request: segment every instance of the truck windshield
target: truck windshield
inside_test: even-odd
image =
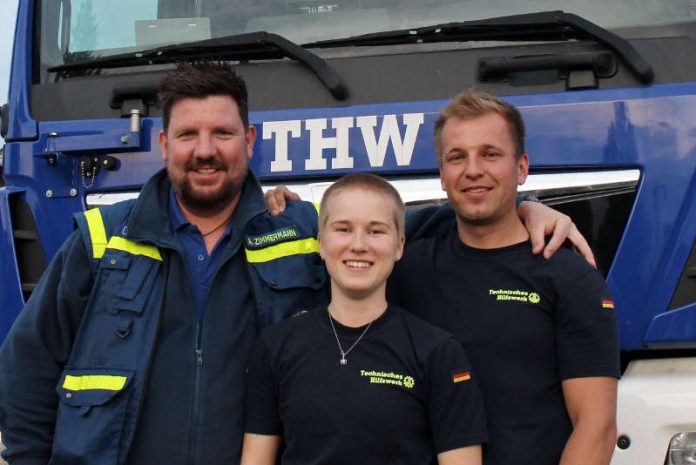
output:
[[[301,44],[398,29],[408,29],[456,21],[466,21],[547,10],[550,6],[547,0],[471,0],[456,2],[444,0],[207,0],[95,0],[44,0],[41,5],[41,63],[44,68],[99,57],[147,49],[161,45],[183,43],[256,31],[265,31],[278,34],[297,44]],[[576,14],[608,29],[665,25],[696,20],[696,2],[691,0],[588,0],[581,2],[573,0],[552,2],[552,8]]]

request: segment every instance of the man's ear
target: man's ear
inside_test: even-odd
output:
[[[523,153],[517,162],[518,166],[518,185],[521,185],[525,183],[529,173],[529,158],[527,153]]]
[[[248,159],[251,159],[253,155],[253,150],[255,142],[257,135],[256,127],[250,124],[245,134],[246,143],[247,147],[247,155]]]
[[[158,137],[159,147],[160,145],[161,154],[163,161],[167,162],[167,139],[166,135],[163,130],[160,130]]]

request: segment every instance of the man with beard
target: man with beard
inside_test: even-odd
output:
[[[259,328],[280,321],[296,310],[328,302],[325,273],[317,252],[317,212],[312,204],[294,201],[283,216],[268,217],[261,187],[248,168],[257,131],[248,122],[246,85],[227,65],[209,64],[181,65],[161,82],[160,93],[164,120],[159,142],[166,167],[147,182],[138,199],[78,214],[75,218],[77,227],[54,258],[0,351],[0,426],[7,449],[4,456],[13,465],[28,464],[77,465],[232,464],[238,462],[242,436],[243,403],[246,362]]]

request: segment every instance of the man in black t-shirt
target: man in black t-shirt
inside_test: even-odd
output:
[[[516,212],[516,189],[528,175],[528,157],[524,150],[524,125],[517,109],[494,96],[469,91],[457,97],[441,114],[435,128],[435,143],[442,184],[456,217],[457,230],[446,237],[412,239],[389,281],[389,301],[413,311],[416,315],[451,332],[463,340],[484,395],[489,429],[489,443],[483,453],[486,465],[608,464],[611,457],[616,434],[615,415],[617,378],[619,374],[617,330],[612,301],[601,276],[580,257],[564,249],[548,260],[532,255],[528,233]]]

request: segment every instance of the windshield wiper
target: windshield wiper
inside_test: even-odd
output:
[[[95,58],[48,68],[48,72],[59,72],[156,64],[188,59],[217,58],[235,59],[241,61],[252,60],[275,59],[286,57],[294,60],[310,69],[337,100],[345,100],[348,96],[348,89],[338,73],[322,58],[277,34],[262,32],[254,32],[187,43],[163,46],[141,51]]]
[[[654,78],[654,71],[650,65],[627,40],[577,15],[560,11],[541,12],[469,21],[448,23],[412,29],[388,31],[361,35],[340,39],[320,41],[302,45],[306,47],[316,47],[371,46],[419,43],[478,41],[566,41],[572,39],[590,39],[606,46],[616,52],[623,60],[627,66],[642,83],[651,83]]]

